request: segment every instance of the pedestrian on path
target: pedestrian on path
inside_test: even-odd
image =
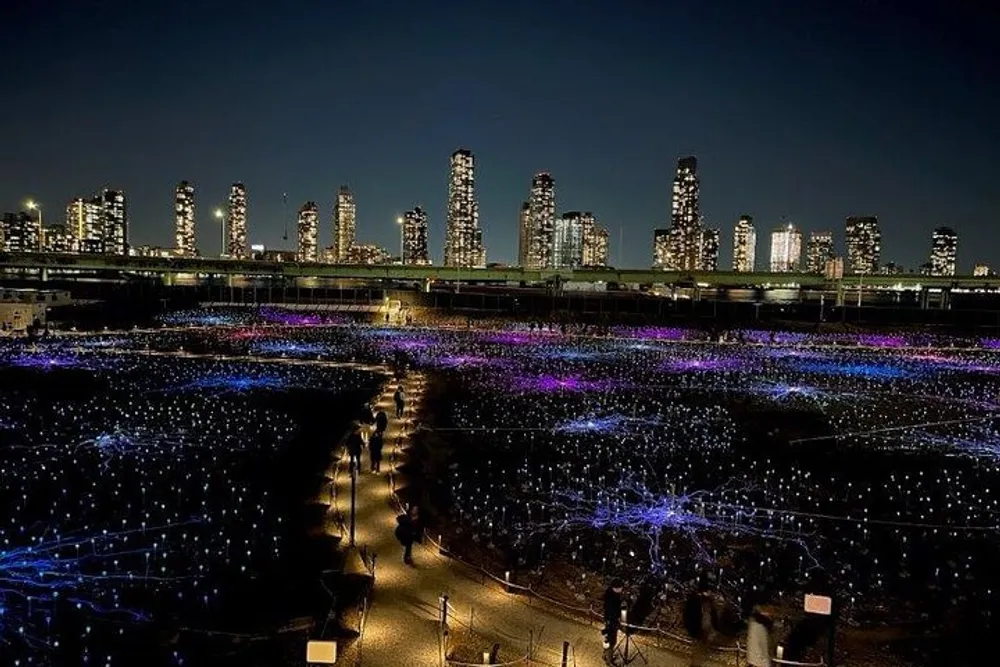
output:
[[[357,469],[360,473],[361,459],[361,454],[364,447],[364,443],[359,425],[355,425],[347,438],[345,445],[349,458],[349,470],[352,474]]]
[[[758,605],[754,609],[749,619],[747,633],[747,662],[750,667],[772,667],[773,648],[772,643],[772,630],[774,622],[768,609],[762,605]]]
[[[379,409],[375,415],[375,429],[377,433],[383,433],[387,430],[389,417],[383,409]]]
[[[395,530],[395,535],[404,548],[403,562],[409,565],[413,565],[412,554],[412,547],[415,542],[422,542],[423,536],[423,529],[418,506],[412,505],[406,513],[397,516],[397,526]]]
[[[605,591],[603,599],[604,633],[603,655],[605,663],[609,665],[614,665],[614,654],[618,639],[618,634],[621,623],[623,599],[622,595],[623,585],[621,579],[613,579]]]
[[[707,661],[711,648],[713,637],[718,626],[718,618],[715,598],[712,593],[710,584],[707,579],[701,579],[697,591],[691,593],[685,603],[683,614],[683,620],[688,633],[694,641],[692,648],[690,667],[700,667]]]
[[[399,419],[403,417],[405,406],[405,397],[402,385],[399,385],[394,394],[394,401],[396,409],[396,418]]]
[[[380,465],[382,458],[382,451],[384,443],[384,430],[376,429],[375,433],[369,438],[369,453],[372,473],[376,474],[380,472]]]
[[[365,402],[360,411],[358,420],[360,424],[364,440],[367,440],[375,423],[375,416],[370,404]]]

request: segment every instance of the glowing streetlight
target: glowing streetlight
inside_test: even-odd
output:
[[[226,242],[225,227],[226,223],[224,211],[220,208],[216,208],[214,212],[215,217],[220,220],[220,242],[221,246],[220,251],[220,257],[226,257]]]
[[[38,216],[38,249],[41,253],[43,249],[43,236],[44,238],[43,227],[42,212],[41,205],[37,202],[33,200],[27,200],[26,205],[28,210],[36,211]]]
[[[404,233],[405,229],[404,225],[405,221],[403,216],[397,216],[396,222],[399,227],[400,231],[400,264],[405,266],[405,252]]]

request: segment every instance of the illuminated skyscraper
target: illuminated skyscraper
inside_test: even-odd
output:
[[[106,189],[90,199],[76,198],[66,206],[65,232],[72,237],[71,243],[61,239],[52,243],[65,247],[70,247],[70,252],[79,252],[89,254],[105,254],[128,255],[128,226],[125,195],[123,191]]]
[[[786,272],[798,272],[801,259],[801,232],[791,224],[776,227],[771,234],[770,265],[771,272],[779,273]]]
[[[195,195],[193,185],[186,181],[182,181],[175,189],[175,251],[178,256],[185,257],[193,257],[197,255],[195,231]]]
[[[834,241],[832,232],[826,231],[812,231],[807,244],[806,257],[806,272],[817,274],[825,274],[827,266],[827,262],[835,256],[834,251]]]
[[[67,205],[65,222],[67,229],[73,236],[74,251],[82,253],[93,254],[103,253],[105,245],[104,232],[105,232],[101,204],[93,199],[76,198]]]
[[[228,226],[227,255],[235,259],[243,259],[248,257],[247,236],[247,197],[245,185],[241,183],[233,183],[231,189],[228,201],[227,222]]]
[[[876,274],[880,267],[881,237],[877,216],[851,216],[846,219],[846,239],[848,263],[848,272],[856,274]]]
[[[697,269],[704,271],[716,271],[718,268],[718,262],[720,242],[720,230],[716,229],[709,229],[705,228],[700,231],[699,255],[700,259],[700,264]]]
[[[700,186],[697,171],[697,159],[692,156],[679,158],[673,185],[672,196],[671,228],[669,258],[666,263],[668,268],[689,271],[698,270],[703,266],[700,206]]]
[[[932,249],[930,258],[931,270],[931,276],[954,276],[956,271],[958,236],[950,227],[940,227],[934,230],[932,237]]]
[[[479,225],[479,217],[478,204],[475,193],[475,160],[471,151],[460,149],[451,154],[445,248],[445,265],[457,267],[486,267],[486,254]]]
[[[733,248],[733,272],[753,272],[755,267],[756,234],[752,216],[742,215],[735,226]]]
[[[567,212],[555,221],[551,236],[552,240],[551,258],[546,267],[559,269],[580,267],[583,263],[584,241],[584,224],[583,215],[579,212]]]
[[[601,267],[608,266],[609,256],[609,235],[607,230],[597,223],[592,213],[586,212],[582,213],[583,232],[582,241],[583,245],[582,252],[582,267]]]
[[[554,180],[549,173],[542,172],[533,176],[529,201],[530,208],[529,215],[530,243],[528,268],[553,268],[559,263],[555,256],[555,201]]]
[[[38,252],[40,248],[40,237],[41,231],[39,217],[23,211],[18,213],[5,213],[3,219],[3,225],[4,248],[6,252]]]
[[[44,252],[61,253],[71,253],[76,252],[76,242],[72,230],[64,224],[60,225],[47,225],[43,231],[44,236],[43,245]]]
[[[124,192],[120,190],[104,189],[97,198],[100,203],[103,226],[104,245],[103,252],[116,255],[128,255],[128,225],[126,201]]]
[[[420,206],[404,213],[403,220],[402,238],[403,252],[402,263],[410,265],[430,265],[428,250],[428,215]]]
[[[298,262],[312,263],[318,261],[318,235],[319,213],[317,203],[309,201],[305,203],[298,213],[297,230],[298,245],[296,258]]]
[[[333,230],[332,261],[339,263],[348,263],[351,258],[350,250],[357,243],[356,234],[356,207],[353,195],[347,186],[343,185],[339,188],[333,210]]]
[[[654,229],[653,260],[653,267],[657,269],[667,270],[671,270],[672,266],[671,261],[672,229]]]
[[[518,228],[519,232],[518,257],[518,266],[525,267],[529,266],[531,234],[530,202],[522,202],[520,211]]]

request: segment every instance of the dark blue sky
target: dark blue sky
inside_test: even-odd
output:
[[[760,238],[784,217],[806,230],[832,228],[842,246],[845,215],[875,213],[882,220],[884,258],[914,266],[927,259],[932,228],[946,223],[960,232],[959,267],[965,272],[979,259],[1000,267],[1000,88],[997,84],[999,15],[960,0],[935,5],[874,0],[631,1],[473,0],[241,3],[51,1],[4,4],[4,49],[0,209],[11,210],[35,196],[55,222],[69,198],[109,185],[127,190],[134,243],[172,244],[172,195],[175,182],[187,178],[197,186],[198,242],[204,252],[218,253],[218,229],[209,212],[224,201],[232,180],[248,184],[250,241],[283,246],[281,192],[289,192],[289,219],[304,200],[316,200],[322,210],[321,244],[331,243],[331,206],[337,186],[346,182],[356,192],[360,239],[398,248],[395,215],[419,203],[430,212],[432,254],[441,258],[449,153],[460,146],[476,152],[481,218],[490,261],[511,261],[516,255],[516,217],[535,170],[554,173],[558,210],[591,209],[611,231],[613,264],[649,266],[652,229],[668,222],[672,173],[678,155],[698,155],[705,221],[723,229],[722,266],[729,267],[733,224],[740,213],[754,214]],[[767,254],[759,237],[758,258]]]

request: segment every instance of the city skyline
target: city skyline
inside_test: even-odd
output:
[[[21,100],[7,112],[14,131],[5,145],[12,158],[0,166],[0,210],[18,211],[31,196],[51,214],[77,194],[112,186],[128,193],[133,243],[171,246],[170,186],[185,178],[197,186],[198,217],[224,205],[232,181],[248,185],[250,243],[293,249],[282,237],[301,202],[315,200],[322,210],[320,246],[327,246],[331,186],[347,181],[359,203],[357,222],[368,241],[396,248],[396,218],[419,201],[428,213],[431,258],[441,263],[447,200],[443,155],[456,146],[469,146],[477,155],[480,224],[489,261],[516,262],[518,207],[531,174],[547,169],[559,183],[559,200],[592,212],[609,228],[613,265],[648,266],[650,230],[669,226],[671,174],[677,155],[698,155],[704,224],[724,230],[719,265],[731,266],[731,227],[743,212],[755,216],[759,238],[785,218],[804,231],[834,230],[843,255],[843,219],[853,214],[878,214],[884,240],[883,259],[914,267],[926,262],[932,230],[945,225],[983,242],[959,255],[959,272],[970,273],[975,262],[999,263],[1000,238],[991,232],[1000,213],[994,119],[1000,105],[990,83],[989,16],[969,16],[970,8],[908,8],[904,14],[876,3],[846,2],[844,7],[804,10],[771,4],[729,8],[649,6],[599,14],[561,3],[519,6],[517,13],[442,1],[433,7],[262,9],[237,15],[209,7],[193,22],[159,7],[110,2],[88,12],[58,2],[14,8],[13,52],[33,52],[0,75]],[[524,99],[557,100],[561,94],[601,91],[586,114],[561,114],[551,123]],[[601,29],[606,49],[601,58],[557,48],[561,35],[589,34]],[[350,40],[327,45],[319,27],[333,19],[352,27]],[[273,105],[274,98],[311,89],[309,105]],[[423,39],[403,56],[390,46],[416,29]],[[95,79],[122,92],[130,105],[109,105]],[[447,38],[465,55],[457,60],[428,46]],[[284,43],[289,47],[261,56],[253,44]],[[544,82],[526,75],[542,60],[550,71]],[[346,89],[366,104],[336,105]],[[206,230],[198,245],[210,251],[217,237]],[[130,57],[138,40],[150,46],[143,58]],[[73,91],[74,113],[64,113],[67,91]],[[96,40],[106,46],[100,52],[80,47]],[[513,50],[496,46],[514,39],[524,47]],[[664,24],[679,38],[661,40]]]
[[[554,177],[546,171],[533,175],[528,201],[522,202],[515,230],[519,241],[515,262],[488,262],[478,218],[474,153],[460,148],[451,154],[449,173],[449,218],[446,222],[445,258],[452,253],[452,265],[481,269],[489,264],[517,265],[532,269],[612,266],[608,229],[596,223],[593,212],[557,212]],[[29,248],[51,252],[124,254],[138,248],[143,255],[214,256],[209,242],[198,243],[195,184],[184,179],[174,189],[174,246],[153,246],[130,243],[124,191],[106,189],[90,200],[78,197],[68,203],[64,221],[47,222],[39,235],[42,204],[28,199],[22,212],[6,212],[0,235],[14,224],[19,241],[0,245],[12,249]],[[828,230],[811,230],[806,238],[801,227],[784,219],[771,233],[767,264],[761,271],[824,273],[826,261],[841,257],[849,275],[907,271],[939,275],[958,275],[957,233],[947,226],[935,227],[930,254],[921,263],[908,267],[883,259],[881,226],[877,216],[846,216],[842,245],[837,243],[837,235]],[[293,223],[293,248],[266,248],[291,254],[300,262],[354,263],[391,262],[433,264],[427,211],[418,206],[395,218],[399,234],[399,255],[379,244],[358,242],[356,201],[348,185],[337,189],[331,216],[332,245],[324,248],[321,206],[311,199],[302,206]],[[651,267],[667,270],[720,271],[721,229],[707,227],[699,213],[700,195],[696,156],[679,157],[673,182],[670,227],[653,229]],[[220,255],[230,258],[249,257],[247,187],[240,181],[231,184],[226,208],[211,211],[219,228]],[[741,215],[732,229],[732,270],[739,273],[756,269],[757,239],[753,216]],[[976,259],[968,276],[990,264],[986,260]],[[947,251],[942,251],[943,232],[948,232]],[[786,237],[793,231],[796,239],[792,246]]]

